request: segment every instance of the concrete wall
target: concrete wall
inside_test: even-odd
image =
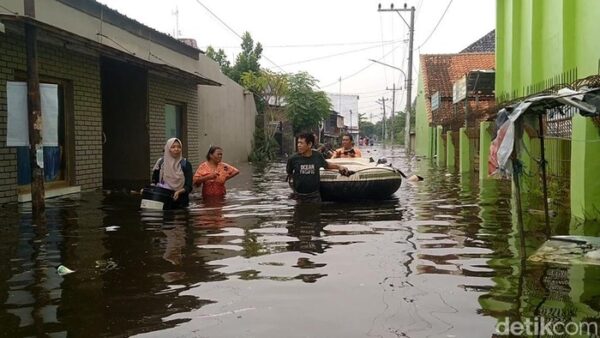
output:
[[[202,161],[210,145],[218,145],[224,148],[224,161],[230,163],[245,162],[252,150],[252,143],[255,127],[256,109],[253,95],[221,72],[218,64],[204,55],[200,55],[200,71],[202,75],[223,84],[221,87],[203,86],[198,87],[199,98],[198,102],[199,116],[199,150]]]
[[[578,79],[598,73],[598,61],[600,57],[600,40],[593,37],[595,32],[600,31],[600,2],[593,0],[553,0],[545,1],[523,0],[497,0],[496,57],[496,95],[510,98],[524,96],[527,87],[553,78],[576,67]]]
[[[96,42],[108,48],[113,48],[136,56],[136,58],[159,64],[167,63],[173,65],[177,68],[193,74],[199,71],[199,66],[196,60],[197,50],[151,28],[142,25],[95,1],[64,0],[60,1],[52,0],[36,0],[35,4],[36,20],[61,29],[88,40]],[[3,9],[2,14],[8,14],[8,11],[24,15],[23,0],[2,0]]]

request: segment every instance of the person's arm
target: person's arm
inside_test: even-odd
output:
[[[326,169],[330,170],[334,169],[333,170],[337,169],[341,175],[346,175],[348,171],[347,167],[340,165],[327,161],[323,158],[324,163],[323,167]]]
[[[193,183],[195,186],[199,186],[203,183],[209,180],[215,179],[218,175],[215,173],[211,173],[207,170],[205,170],[205,166],[207,166],[206,162],[203,162],[198,168],[195,173],[193,177]]]
[[[362,153],[361,153],[360,149],[359,149],[355,147],[353,148],[354,150],[354,156],[352,157],[358,158],[362,157]]]
[[[295,157],[289,157],[286,164],[286,171],[287,175],[286,178],[286,182],[289,182],[291,177],[292,177],[294,169],[294,162],[293,158]]]
[[[158,169],[154,169],[152,173],[151,184],[152,185],[156,185],[158,183],[160,175],[160,170]]]
[[[188,194],[192,191],[193,187],[192,167],[188,160],[187,162],[186,160],[186,164],[184,168],[182,168],[185,180],[184,181],[184,187],[174,192],[173,199],[176,200],[183,194]]]
[[[333,170],[338,169],[340,172],[341,174],[342,170],[346,171],[348,169],[344,166],[340,165],[326,161],[327,165],[325,168],[329,170]]]
[[[193,181],[192,166],[189,161],[186,161],[186,165],[183,171],[184,173],[185,179],[184,186],[185,192],[189,194],[192,191],[193,187]]]
[[[228,169],[226,169],[228,174],[226,178],[226,180],[228,180],[238,175],[241,172],[237,168],[228,164],[224,164],[224,167]]]

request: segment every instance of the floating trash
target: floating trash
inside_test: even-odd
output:
[[[57,267],[57,273],[61,276],[68,275],[66,274],[74,273],[75,271],[70,269],[63,265],[61,265]]]
[[[548,240],[532,255],[527,260],[534,262],[544,262],[560,264],[577,265],[581,264],[600,265],[600,238],[588,236],[553,236]]]
[[[116,231],[121,227],[117,225],[111,225],[113,226],[109,226],[105,227],[105,231],[109,232]]]
[[[114,262],[110,257],[109,259],[103,260],[96,260],[95,263],[95,268],[106,272],[107,271],[116,269],[118,266],[116,262]]]

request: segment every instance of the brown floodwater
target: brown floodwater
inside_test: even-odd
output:
[[[560,192],[555,193],[550,207],[557,212],[548,231],[544,227],[534,183],[524,189],[525,224],[525,238],[521,241],[512,209],[510,181],[483,181],[432,165],[428,160],[406,159],[401,149],[370,148],[362,152],[376,159],[383,156],[407,173],[418,172],[426,181],[402,184],[392,200],[298,205],[289,197],[283,161],[263,167],[241,165],[242,174],[229,182],[225,201],[207,203],[197,196],[188,210],[172,212],[140,212],[138,194],[94,192],[47,201],[47,221],[33,225],[29,205],[7,205],[0,209],[0,335],[12,337],[37,336],[66,337],[324,337],[493,337],[497,324],[507,319],[518,321],[542,317],[559,321],[600,322],[600,267],[591,265],[571,266],[529,262],[521,259],[536,250],[550,234],[583,233],[583,225],[572,224]],[[61,276],[56,271],[61,264],[76,272]],[[598,225],[585,224],[587,234],[597,233]]]

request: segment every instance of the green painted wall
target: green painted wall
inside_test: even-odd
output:
[[[455,162],[455,147],[452,136],[453,132],[452,131],[448,131],[446,135],[447,136],[446,143],[446,151],[447,149],[446,157],[446,161],[447,167],[455,167],[456,163]]]
[[[492,139],[491,140],[492,135],[489,131],[494,122],[484,121],[480,125],[480,138],[479,161],[479,176],[480,180],[487,179],[488,177],[488,169],[489,149]]]
[[[600,154],[600,134],[595,124],[588,118],[577,116],[573,117],[573,126],[571,168],[571,212],[574,217],[582,219],[600,219],[600,179],[598,179],[598,173],[600,173],[600,162],[597,155]]]
[[[466,132],[466,128],[460,128],[459,135],[459,169],[461,173],[468,173],[473,171],[473,160],[471,143]]]
[[[443,127],[441,126],[437,126],[436,129],[436,133],[437,153],[436,162],[438,166],[446,166],[446,154],[447,150],[446,148],[446,144],[443,137]]]
[[[600,40],[594,37],[600,29],[600,1],[594,0],[497,0],[496,55],[496,93],[501,98],[508,96],[510,98],[520,97],[544,89],[532,87],[536,85],[543,86],[545,81],[553,79],[560,83],[560,75],[577,67],[577,78],[598,74],[598,61],[600,57]]]
[[[426,109],[426,99],[423,84],[423,80],[420,73],[419,75],[418,94],[416,101],[415,132],[416,139],[415,150],[415,154],[419,156],[433,157],[433,142],[435,129],[429,126]]]

